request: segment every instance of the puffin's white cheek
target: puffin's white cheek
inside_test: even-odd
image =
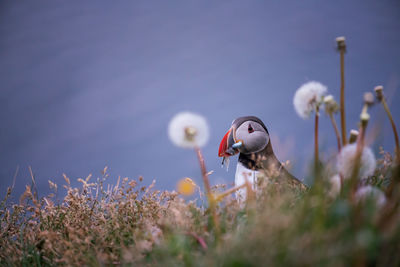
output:
[[[267,145],[269,141],[269,139],[268,135],[263,132],[258,132],[258,131],[247,135],[243,142],[244,153],[255,153],[260,151],[264,149]]]

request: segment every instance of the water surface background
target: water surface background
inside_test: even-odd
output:
[[[221,168],[217,152],[219,143],[234,118],[245,115],[257,115],[264,121],[272,135],[272,144],[281,161],[291,160],[294,174],[301,178],[306,176],[313,149],[313,120],[304,121],[293,112],[292,99],[295,91],[304,81],[317,80],[327,85],[333,95],[339,99],[339,56],[335,50],[335,37],[343,35],[347,38],[346,70],[347,124],[348,130],[356,127],[362,103],[362,93],[382,83],[389,98],[396,123],[400,126],[400,62],[400,1],[238,1],[17,1],[5,0],[0,3],[0,191],[2,196],[11,184],[17,168],[15,195],[19,195],[30,182],[28,166],[32,166],[41,196],[49,192],[48,179],[62,185],[62,174],[66,173],[74,181],[91,173],[97,178],[104,166],[109,166],[110,183],[116,183],[118,176],[136,178],[142,174],[146,185],[156,178],[157,188],[172,190],[180,178],[188,176],[201,183],[200,172],[194,152],[173,146],[167,135],[168,121],[179,111],[192,111],[205,115],[210,125],[211,139],[203,149],[208,169],[214,171],[210,178],[213,183],[232,183],[236,164],[232,163],[228,172]],[[379,144],[392,151],[394,145],[391,129],[379,105],[372,109],[371,129],[380,124],[380,132],[372,145],[376,152]],[[335,139],[327,117],[323,113],[321,125],[321,148],[326,159],[334,157]]]

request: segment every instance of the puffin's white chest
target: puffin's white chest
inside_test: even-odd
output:
[[[253,189],[255,189],[256,184],[256,180],[259,173],[259,171],[253,170],[251,170],[245,167],[242,163],[238,162],[237,165],[235,177],[235,186],[239,186],[244,184],[246,180],[246,176],[248,180],[252,185]],[[246,188],[242,188],[237,191],[236,195],[238,199],[245,200],[246,198]]]

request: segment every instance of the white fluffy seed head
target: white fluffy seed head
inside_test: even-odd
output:
[[[361,187],[356,191],[355,196],[355,198],[357,202],[362,202],[366,201],[367,198],[372,198],[375,202],[378,207],[380,207],[385,204],[386,200],[386,198],[383,192],[379,189],[370,185],[365,186]]]
[[[356,162],[355,158],[357,149],[357,143],[352,143],[354,144],[349,144],[343,147],[340,153],[337,158],[337,166],[338,172],[342,174],[345,179],[351,178]],[[358,176],[360,179],[369,177],[374,173],[376,166],[376,160],[374,155],[372,151],[369,147],[364,147],[361,155],[360,166],[358,173]]]
[[[207,142],[209,138],[209,128],[206,119],[201,115],[189,112],[182,112],[175,115],[171,120],[168,127],[168,132],[170,140],[176,145],[180,147],[187,148],[193,148],[196,146],[200,147],[204,146]]]
[[[299,88],[297,90],[294,96],[293,103],[295,109],[297,113],[301,118],[305,119],[309,118],[311,112],[315,110],[317,106],[321,105],[322,98],[327,92],[327,86],[315,81],[311,81],[304,84]]]
[[[341,188],[341,182],[340,175],[338,174],[335,175],[329,178],[330,190],[328,191],[328,195],[332,197],[336,197],[340,192]]]

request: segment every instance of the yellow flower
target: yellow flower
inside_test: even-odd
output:
[[[188,178],[184,178],[179,181],[177,185],[177,189],[180,194],[188,196],[193,194],[195,190],[196,185],[192,179]]]

